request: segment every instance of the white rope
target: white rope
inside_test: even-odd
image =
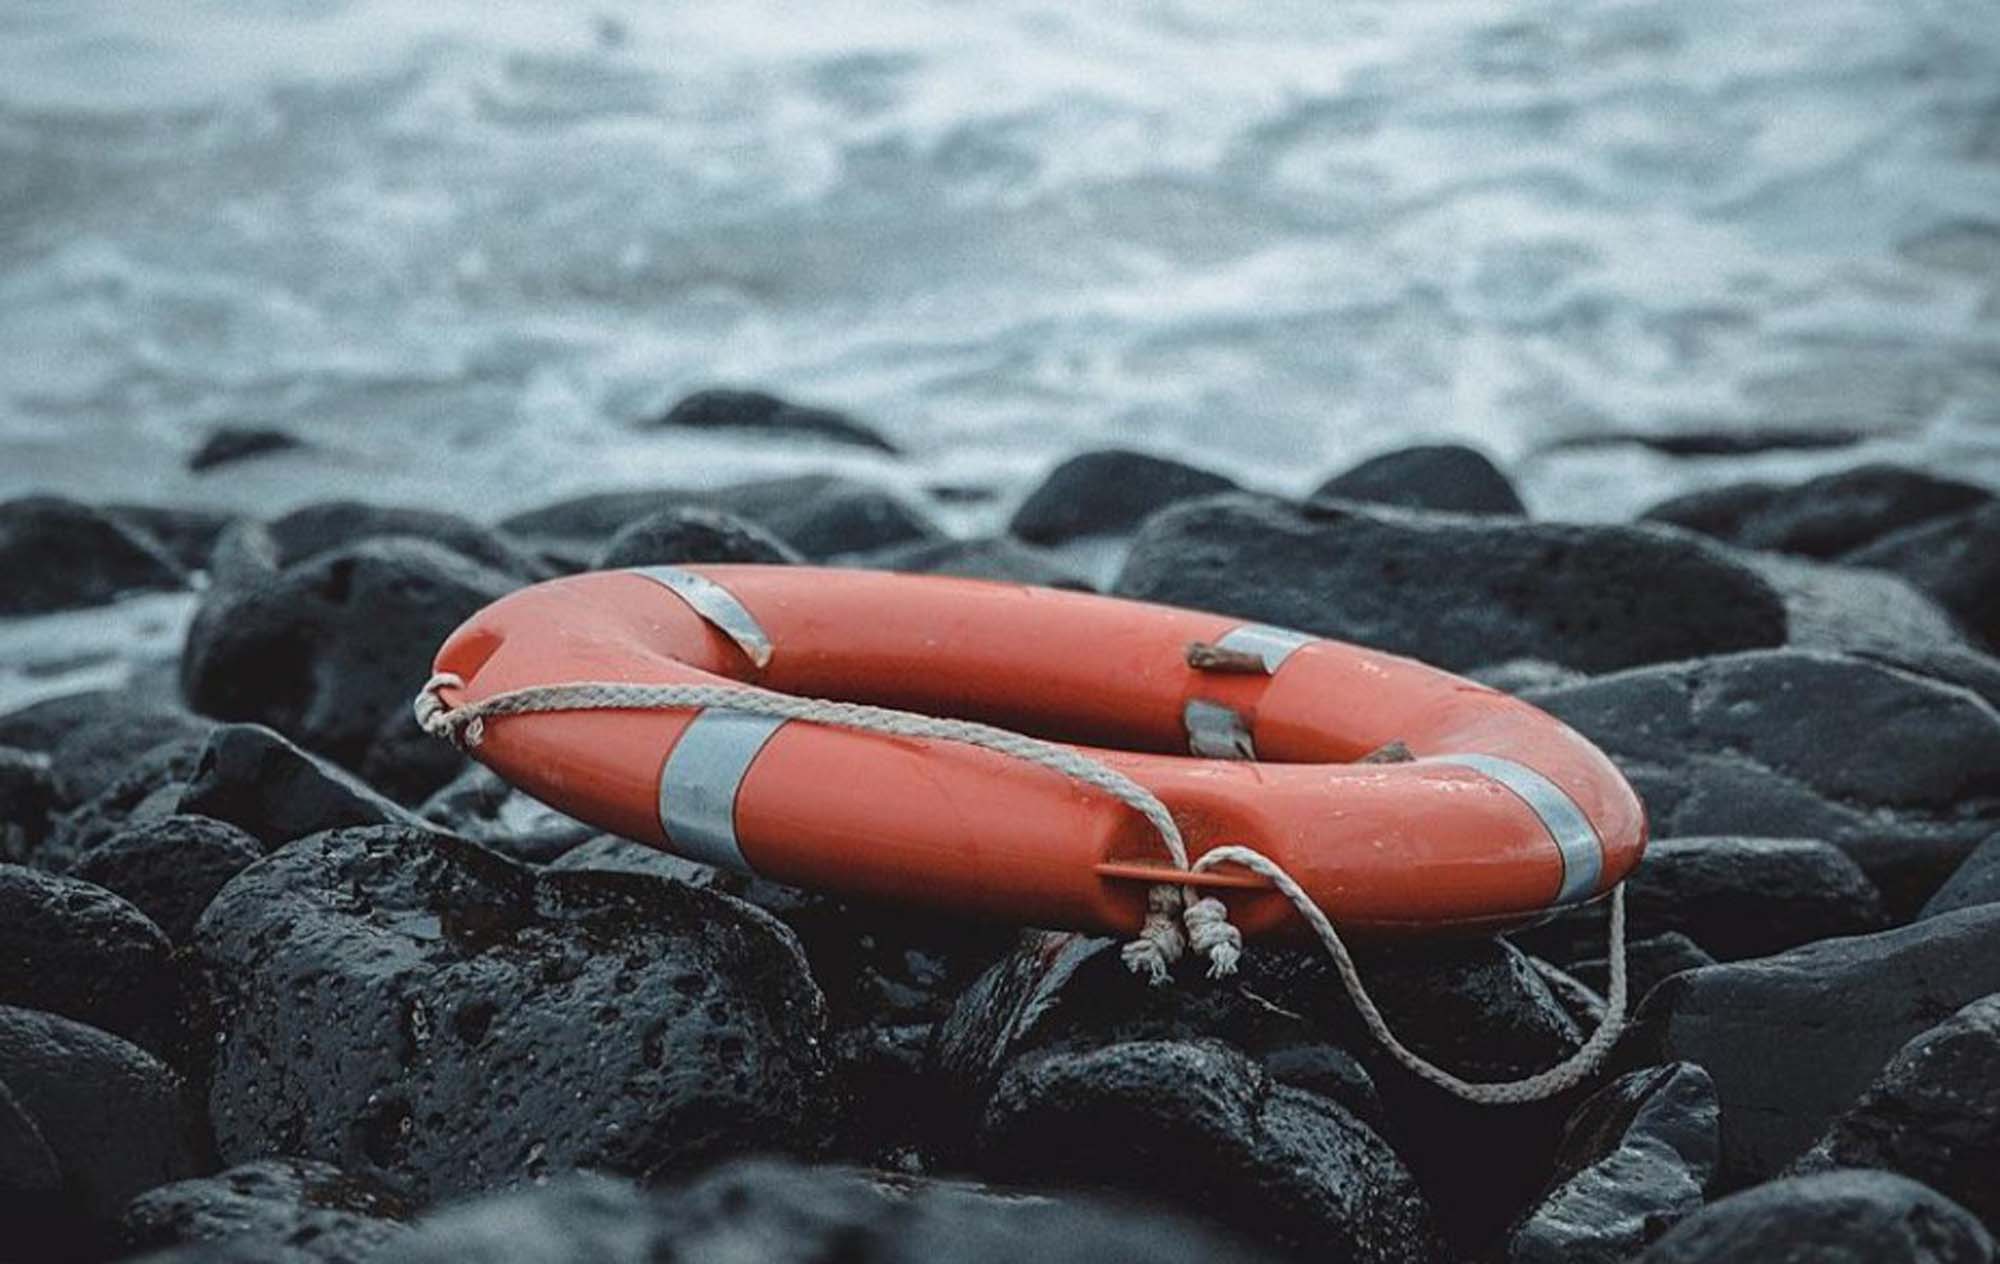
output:
[[[488,717],[575,710],[716,708],[897,736],[962,743],[1031,763],[1103,791],[1137,811],[1154,826],[1178,870],[1198,872],[1233,863],[1261,875],[1292,903],[1333,959],[1343,986],[1373,1038],[1409,1071],[1463,1100],[1493,1106],[1542,1100],[1574,1087],[1594,1074],[1623,1030],[1627,1000],[1624,887],[1613,888],[1609,924],[1609,993],[1600,1026],[1575,1053],[1554,1067],[1516,1081],[1469,1082],[1423,1058],[1395,1036],[1362,981],[1348,948],[1320,907],[1279,864],[1250,847],[1229,844],[1211,849],[1191,865],[1180,829],[1161,800],[1131,778],[1074,750],[989,725],[865,705],[799,697],[746,685],[654,685],[613,682],[584,682],[517,689],[452,709],[438,691],[465,686],[460,676],[439,672],[427,682],[412,708],[423,731],[466,750],[481,744]],[[1140,933],[1121,950],[1125,965],[1157,985],[1170,981],[1170,968],[1190,946],[1209,961],[1211,978],[1235,973],[1243,941],[1221,901],[1178,884],[1159,884],[1149,889],[1147,913]]]

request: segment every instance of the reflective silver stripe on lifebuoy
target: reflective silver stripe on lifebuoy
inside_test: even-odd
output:
[[[735,642],[757,667],[766,667],[771,660],[773,649],[770,639],[753,615],[725,587],[703,576],[677,567],[654,566],[631,568],[631,572],[659,583],[679,596],[696,612]]]
[[[1263,661],[1266,674],[1274,674],[1293,652],[1319,638],[1288,629],[1258,624],[1246,624],[1233,629],[1214,643],[1220,648],[1257,656]]]
[[[1565,906],[1591,897],[1603,872],[1603,844],[1593,824],[1566,792],[1539,772],[1516,762],[1485,754],[1453,754],[1427,757],[1420,762],[1450,764],[1470,768],[1499,783],[1523,800],[1535,813],[1559,849],[1564,875],[1555,904]]]
[[[1256,756],[1253,739],[1240,714],[1234,710],[1221,704],[1195,699],[1187,702],[1184,708],[1184,724],[1187,730],[1190,753],[1200,757],[1240,760],[1254,760]]]
[[[659,781],[658,806],[659,821],[674,851],[692,860],[745,872],[752,870],[741,850],[734,822],[735,802],[746,773],[767,741],[786,720],[721,709],[700,711],[682,733],[664,763]]]

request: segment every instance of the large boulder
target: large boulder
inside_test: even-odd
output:
[[[1737,551],[1736,558],[1760,576],[1781,596],[1788,614],[1788,646],[1875,655],[1885,661],[1909,665],[1923,674],[1958,673],[1967,655],[1975,652],[1951,614],[1941,604],[1898,576],[1875,570],[1806,560],[1783,555]]]
[[[1921,916],[1928,917],[1979,905],[2000,902],[2000,831],[1996,831],[1977,847],[1923,907]]]
[[[1370,458],[1318,485],[1308,500],[1344,500],[1377,503],[1403,508],[1467,514],[1525,515],[1526,509],[1511,482],[1483,452],[1461,444],[1434,444],[1401,448]]]
[[[129,825],[85,846],[70,864],[72,875],[116,893],[143,913],[175,944],[187,943],[200,914],[229,879],[265,854],[262,843],[236,826],[202,816],[175,815]]]
[[[1991,1264],[1993,1240],[1969,1213],[1928,1187],[1890,1173],[1856,1169],[1771,1182],[1724,1198],[1683,1221],[1639,1257],[1635,1264],[1862,1264]]]
[[[1892,914],[1908,914],[1924,901],[1988,832],[2000,810],[2000,712],[1969,692],[1863,659],[1788,650],[1731,655],[1629,671],[1530,695],[1534,703],[1581,731],[1615,759],[1646,802],[1655,832],[1665,837],[1719,834],[1819,838],[1844,850],[1880,889]]]
[[[187,1103],[183,1084],[167,1066],[136,1046],[93,1027],[45,1012],[0,1005],[0,1082],[19,1117],[29,1122],[60,1173],[61,1187],[45,1210],[53,1221],[73,1218],[87,1223],[112,1221],[132,1197],[151,1187],[193,1175],[202,1165],[199,1118]],[[0,1174],[10,1174],[10,1164],[0,1160]],[[0,1199],[14,1192],[0,1186]],[[0,1121],[0,1137],[11,1130]]]
[[[190,705],[215,718],[261,723],[350,767],[358,767],[387,721],[407,712],[440,643],[464,620],[514,587],[515,581],[431,542],[398,538],[371,540],[321,553],[257,582],[217,585],[204,599],[191,628],[181,663],[181,683]]]
[[[74,501],[50,496],[37,496],[0,502],[0,573],[8,577],[0,589],[0,616],[27,615],[102,604],[127,593],[179,589],[188,586],[187,571],[155,540],[118,517]]]
[[[1714,1174],[1718,1150],[1718,1105],[1710,1078],[1699,1066],[1681,1063],[1635,1071],[1610,1084],[1582,1104],[1567,1123],[1550,1187],[1510,1233],[1506,1254],[1508,1264],[1620,1264],[1702,1205]]]
[[[334,831],[295,842],[240,873],[212,902],[195,931],[217,1027],[209,1106],[222,1158],[233,1163],[275,1153],[328,1161],[422,1200],[509,1185],[580,1166],[655,1176],[746,1149],[814,1148],[826,1129],[824,1005],[791,935],[764,914],[714,893],[646,876],[572,872],[541,874],[464,841],[416,830],[380,826]]]
[[[1027,1059],[1008,1069],[988,1105],[979,1127],[980,1166],[991,1174],[1016,1181],[1101,1186],[1203,1208],[1227,1225],[1296,1254],[1376,1264],[1431,1261],[1442,1250],[1415,1182],[1387,1144],[1343,1107],[1314,1094],[1274,1083],[1253,1060],[1219,1042],[1141,1041]]]
[[[1728,836],[1653,839],[1639,866],[1627,880],[1628,935],[1636,941],[1678,932],[1719,960],[1763,956],[1816,940],[1879,930],[1888,924],[1879,892],[1856,863],[1836,847],[1818,840]],[[1516,942],[1566,961],[1603,950],[1607,907],[1599,901],[1567,912],[1551,923],[1514,935]]]
[[[1952,1198],[1982,1218],[1988,1228],[2000,1232],[2000,1012],[2000,993],[1979,999],[1911,1040],[1888,1062],[1862,1097],[1832,1122],[1794,1170],[1819,1171],[1841,1168],[1881,1168],[1920,1180]]]
[[[630,523],[616,533],[594,561],[594,568],[605,569],[690,563],[736,563],[789,564],[803,561],[803,556],[764,527],[744,518],[712,508],[688,506],[659,510]]]
[[[1784,487],[1767,484],[1732,485],[1683,495],[1650,508],[1642,517],[1703,531],[1747,548],[1829,558],[1848,554],[1904,527],[1963,512],[1994,500],[1991,490],[1895,465],[1870,463]]]
[[[900,449],[873,428],[839,411],[794,403],[759,390],[713,388],[695,392],[678,401],[657,418],[643,424],[645,429],[737,431],[768,438],[817,440],[897,455]]]
[[[846,558],[847,563],[868,568],[923,574],[932,574],[1082,590],[1094,588],[1088,579],[1052,551],[1003,536],[972,539],[918,542]]]
[[[1415,513],[1329,500],[1302,509],[1250,497],[1216,497],[1173,508],[1152,518],[1138,535],[1114,588],[1119,595],[1221,612],[1406,654],[1446,668],[1461,669],[1518,658],[1538,658],[1592,671],[1782,644],[1788,620],[1781,596],[1752,569],[1700,538],[1659,528],[1530,523],[1508,518]]]
[[[509,517],[500,525],[523,538],[601,544],[628,525],[660,511],[693,507],[719,510],[754,521],[809,558],[821,559],[940,537],[937,526],[893,493],[873,485],[833,475],[809,475],[736,484],[714,490],[668,489],[599,493],[561,502]]]
[[[296,509],[267,524],[279,566],[288,566],[317,555],[372,539],[406,537],[431,541],[496,572],[526,582],[549,577],[549,569],[501,532],[439,510],[376,505],[350,500],[315,503]]]
[[[1852,1105],[1897,1051],[1944,1015],[2000,989],[2000,906],[1982,906],[1869,935],[1827,940],[1766,958],[1710,966],[1674,975],[1655,987],[1640,1009],[1622,1055],[1651,1062],[1692,1061],[1704,1067],[1714,1080],[1723,1110],[1722,1174],[1727,1185],[1770,1177],[1811,1145],[1837,1114]]]
[[[1178,501],[1235,490],[1236,484],[1222,475],[1170,459],[1125,449],[1106,449],[1080,453],[1058,464],[1017,508],[1007,528],[1012,535],[1036,544],[1055,544],[1078,537],[1129,533],[1150,515]]]
[[[341,769],[297,747],[274,730],[256,724],[226,724],[212,731],[177,803],[178,814],[201,816],[235,825],[270,848],[299,837],[341,827],[373,824],[418,825],[420,820]]]
[[[125,899],[89,882],[47,874],[21,866],[0,864],[0,1004],[54,1012],[114,1033],[145,1046],[157,1048],[169,1027],[175,999],[170,944],[161,929]]]
[[[257,1253],[289,1264],[291,1254],[323,1264],[362,1264],[407,1230],[402,1223],[411,1213],[403,1201],[379,1186],[325,1163],[287,1158],[271,1158],[245,1163],[216,1174],[177,1181],[148,1191],[129,1203],[121,1218],[122,1237],[128,1250],[146,1251],[193,1243],[217,1243],[246,1254]]]
[[[1184,1217],[1201,1209],[1131,1208],[1093,1200],[925,1181],[847,1169],[809,1168],[758,1160],[729,1163],[678,1189],[648,1191],[604,1178],[573,1178],[530,1191],[473,1201],[435,1214],[371,1260],[371,1264],[655,1264],[661,1260],[740,1261],[768,1264],[907,1264],[947,1260],[955,1264],[1016,1264],[1026,1258],[1042,1264],[1217,1264],[1266,1258]]]
[[[2000,647],[2000,503],[1993,503],[1957,516],[1936,520],[1887,536],[1845,558],[1850,565],[1892,571],[1931,596],[1991,647]]]
[[[99,795],[130,772],[136,763],[163,746],[205,737],[214,722],[194,715],[181,706],[122,690],[62,695],[0,717],[0,744],[18,747],[46,755],[50,766],[56,807],[73,808]]]

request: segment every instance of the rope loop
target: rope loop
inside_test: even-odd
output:
[[[1110,794],[1152,823],[1176,869],[1196,874],[1230,863],[1258,874],[1293,905],[1333,960],[1344,988],[1372,1037],[1405,1069],[1454,1096],[1477,1104],[1508,1105],[1542,1100],[1574,1087],[1595,1075],[1624,1029],[1627,1000],[1624,886],[1612,888],[1609,924],[1609,990],[1601,1024],[1577,1051],[1554,1067],[1518,1080],[1488,1083],[1467,1081],[1423,1058],[1394,1035],[1360,977],[1351,954],[1324,911],[1279,864],[1250,847],[1231,844],[1214,847],[1192,862],[1178,825],[1160,798],[1124,774],[1077,751],[993,726],[859,704],[804,698],[747,685],[653,685],[616,682],[579,682],[506,691],[456,708],[445,702],[441,690],[465,688],[460,676],[443,671],[432,676],[412,704],[422,731],[468,751],[481,745],[489,718],[534,713],[602,709],[722,709],[895,736],[959,742],[1034,764]],[[1149,887],[1143,928],[1120,952],[1126,967],[1158,987],[1172,981],[1172,968],[1190,948],[1208,960],[1211,979],[1236,973],[1244,942],[1223,901],[1171,882]]]

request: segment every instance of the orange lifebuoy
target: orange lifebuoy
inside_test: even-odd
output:
[[[974,719],[1068,744],[1137,781],[1167,805],[1193,857],[1225,844],[1247,844],[1279,863],[1342,930],[1387,933],[1449,927],[1504,928],[1607,892],[1639,862],[1647,834],[1641,803],[1609,759],[1576,732],[1525,702],[1405,658],[1218,615],[1022,585],[839,569],[722,565],[588,573],[523,588],[477,613],[441,646],[435,670],[463,680],[440,691],[443,706],[461,708],[514,691],[581,681],[679,685],[745,683],[774,691]],[[800,886],[978,913],[1028,924],[1126,934],[1142,925],[1150,885],[1180,882],[1223,899],[1236,926],[1253,935],[1297,924],[1292,907],[1259,876],[1225,865],[1190,875],[1164,860],[1154,829],[1127,805],[1055,772],[976,747],[709,708],[704,710],[584,710],[493,716],[474,754],[507,780],[577,818],[633,839]],[[1406,762],[1355,762],[1400,744]]]

